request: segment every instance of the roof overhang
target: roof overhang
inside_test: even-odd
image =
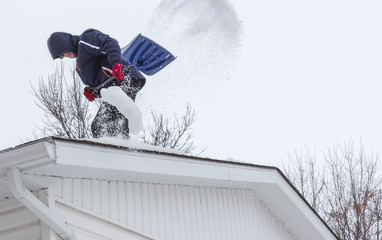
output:
[[[0,152],[0,185],[3,197],[8,194],[4,187],[5,169],[12,167],[18,167],[24,175],[26,179],[30,179],[32,183],[36,176],[52,176],[95,179],[155,183],[221,187],[235,187],[252,189],[257,198],[285,225],[296,235],[297,239],[336,239],[334,234],[278,168],[251,164],[194,157],[165,152],[131,148],[79,140],[71,140],[49,137]],[[31,190],[43,184],[32,185]]]

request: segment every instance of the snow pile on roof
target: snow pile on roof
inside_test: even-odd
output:
[[[109,137],[95,138],[84,139],[82,140],[87,141],[94,142],[104,144],[130,148],[141,150],[151,151],[158,152],[168,153],[182,155],[186,155],[186,153],[182,151],[174,149],[161,147],[143,143],[139,142],[139,141],[138,137],[132,136],[131,136],[129,140],[127,140],[116,138]]]

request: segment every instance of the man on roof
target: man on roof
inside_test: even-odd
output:
[[[69,33],[61,32],[55,32],[49,37],[47,42],[48,48],[53,59],[72,58],[76,58],[76,71],[84,84],[88,86],[84,92],[85,97],[90,101],[94,101],[99,96],[99,92],[93,90],[93,88],[98,86],[114,75],[117,80],[106,85],[106,87],[113,85],[120,86],[125,93],[133,100],[145,84],[146,80],[145,78],[136,67],[129,64],[121,57],[121,49],[117,41],[106,34],[94,29],[88,29],[80,35],[73,35]],[[103,101],[91,125],[91,129],[93,137],[98,138],[106,136],[112,137],[117,136],[127,139],[129,138],[129,133],[128,120],[124,115],[120,113],[116,107]],[[126,66],[127,72],[123,72]]]

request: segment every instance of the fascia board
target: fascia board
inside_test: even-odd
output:
[[[279,174],[278,173],[275,169],[271,168],[267,169],[261,168],[263,169],[258,169],[254,167],[243,166],[237,165],[232,165],[230,168],[230,180],[233,181],[243,182],[260,183],[268,183],[273,184],[277,183],[278,178]]]
[[[60,165],[95,168],[102,169],[123,171],[141,173],[160,174],[170,176],[176,176],[208,179],[228,181],[245,182],[249,183],[254,182],[258,183],[261,182],[274,183],[274,178],[273,174],[277,172],[273,169],[262,169],[234,164],[225,163],[217,161],[206,161],[194,159],[190,159],[180,156],[173,156],[142,152],[133,152],[119,149],[103,147],[101,148],[90,145],[56,141],[57,164]]]
[[[101,148],[89,145],[79,144],[74,144],[66,142],[56,142],[57,160],[57,164],[75,166],[106,169],[113,170],[119,170],[133,172],[160,174],[175,176],[179,176],[205,178],[214,178],[224,180],[229,180],[230,178],[229,169],[225,166],[222,165],[218,166],[199,161],[189,160],[181,157],[167,156],[163,156],[152,153],[134,152],[110,148]]]
[[[288,213],[287,209],[282,209],[289,204],[283,203],[283,204],[276,200],[272,199],[274,192],[271,197],[267,194],[267,190],[263,191],[256,187],[261,184],[265,184],[263,189],[267,189],[268,184],[274,184],[279,189],[279,193],[282,194],[284,199],[288,199],[290,205],[298,211],[300,216],[306,220],[310,224],[313,229],[316,229],[317,233],[321,235],[322,239],[336,239],[333,235],[310,207],[308,203],[304,201],[300,195],[299,195],[276,169],[261,169],[261,171],[254,171],[253,168],[247,167],[239,167],[231,168],[230,171],[232,181],[249,182],[255,185],[254,188],[257,196],[264,200],[271,209],[278,209],[277,215],[283,218],[283,221],[289,221]]]
[[[11,149],[0,152],[0,177],[4,177],[6,174],[6,169],[13,167],[17,167],[22,171],[33,167],[49,163],[54,162],[56,156],[55,153],[55,148],[52,143],[44,142],[39,142],[32,144],[18,148]]]
[[[288,205],[295,210],[298,211],[301,218],[306,220],[302,222],[306,222],[310,224],[310,227],[316,231],[317,235],[311,237],[308,239],[324,239],[328,240],[332,239],[335,240],[336,238],[333,234],[320,218],[310,206],[292,187],[276,170],[273,175],[274,179],[274,184],[280,189],[279,193],[282,194],[284,199],[288,199],[289,204],[280,204],[280,202],[274,199],[272,194],[271,198],[266,192],[262,193],[262,191],[257,190],[257,195],[265,200],[271,209],[277,210],[277,215],[282,218],[286,221],[290,221],[290,216],[288,216],[291,210],[286,208]],[[302,233],[307,229],[300,228],[299,225],[294,227],[297,229],[296,233]],[[304,233],[300,237],[304,239]],[[322,237],[317,237],[320,235]]]

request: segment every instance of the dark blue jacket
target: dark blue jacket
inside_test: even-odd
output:
[[[79,36],[61,32],[56,32],[52,34],[48,40],[48,47],[53,59],[57,59],[61,53],[68,52],[74,52],[77,56],[77,62],[76,60],[77,67],[76,71],[82,80],[84,84],[93,87],[97,86],[103,82],[111,76],[111,70],[115,63],[126,63],[121,57],[121,50],[117,41],[106,34],[94,29],[88,29]]]

